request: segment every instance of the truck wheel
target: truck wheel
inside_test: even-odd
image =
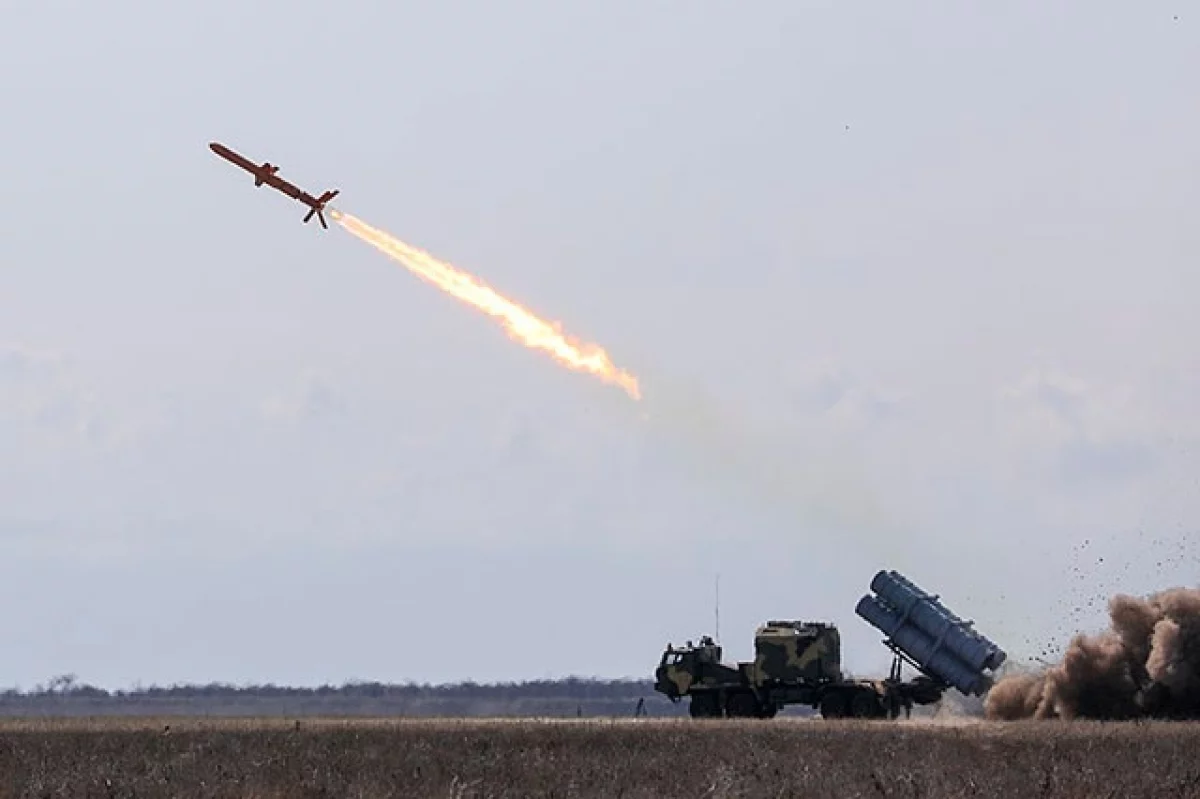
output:
[[[754,717],[758,715],[758,702],[752,694],[746,693],[736,693],[729,696],[726,705],[726,715],[729,717]]]
[[[688,711],[693,718],[708,718],[720,715],[720,710],[716,698],[710,694],[704,693],[702,694],[692,694]]]
[[[820,713],[823,719],[835,719],[845,717],[847,709],[845,697],[841,692],[835,691],[828,691],[822,698],[820,704]]]
[[[884,710],[876,694],[866,691],[858,691],[851,700],[850,709],[852,717],[863,719],[880,717],[884,714]]]

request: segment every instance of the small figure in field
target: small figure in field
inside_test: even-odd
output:
[[[645,706],[644,698],[639,698],[635,711],[635,718],[647,715],[646,713]]]

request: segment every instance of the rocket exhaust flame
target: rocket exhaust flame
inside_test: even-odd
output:
[[[555,359],[572,370],[590,373],[605,382],[622,387],[634,400],[641,400],[638,378],[614,365],[605,351],[596,345],[583,343],[563,333],[558,323],[547,321],[496,292],[476,278],[346,213],[333,209],[330,213],[331,218],[352,234],[400,263],[413,273],[463,302],[500,321],[510,336],[527,347],[546,351]]]

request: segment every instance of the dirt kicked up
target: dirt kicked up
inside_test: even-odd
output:
[[[1200,589],[1174,588],[1142,598],[1119,594],[1109,601],[1110,628],[1096,636],[1075,635],[1060,663],[1039,673],[1005,676],[991,689],[984,707],[989,719],[1071,719],[1200,718]]]

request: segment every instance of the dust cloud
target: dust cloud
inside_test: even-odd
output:
[[[1141,718],[1200,718],[1200,589],[1179,587],[1141,598],[1119,593],[1108,602],[1110,628],[1097,635],[1075,635],[1059,663],[1039,673],[1012,674],[1001,678],[989,693],[985,705],[986,717],[997,720],[1075,718],[1118,720]]]

